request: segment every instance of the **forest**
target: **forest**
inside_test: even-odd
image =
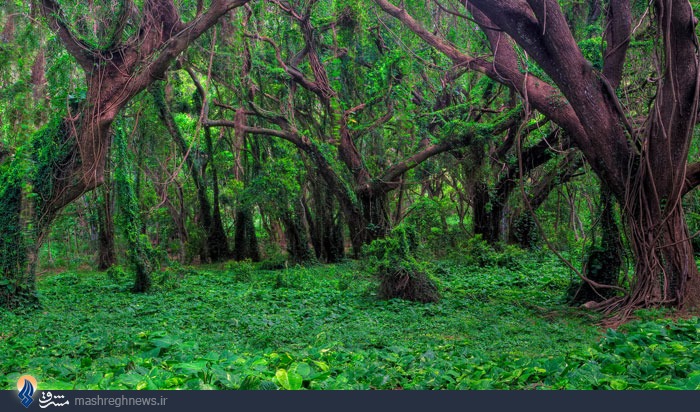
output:
[[[453,389],[700,389],[700,195],[700,84],[699,1],[679,0],[7,0],[0,7],[0,387],[14,390],[21,375],[35,376],[41,389],[398,390]]]

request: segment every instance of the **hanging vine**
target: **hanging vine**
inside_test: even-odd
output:
[[[147,235],[143,233],[143,224],[140,214],[138,201],[134,188],[134,167],[132,157],[127,147],[128,135],[121,124],[117,124],[114,128],[114,151],[115,161],[114,180],[117,202],[119,206],[118,223],[122,229],[128,245],[127,257],[134,269],[135,275],[133,290],[136,293],[143,293],[149,291],[152,283],[151,276],[157,265],[156,253],[151,245]]]

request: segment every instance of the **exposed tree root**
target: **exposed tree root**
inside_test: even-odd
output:
[[[435,282],[428,277],[425,273],[408,271],[404,268],[400,268],[394,271],[385,271],[380,274],[381,282],[378,294],[380,298],[385,299],[397,298],[407,300],[425,303],[438,301],[440,297]]]

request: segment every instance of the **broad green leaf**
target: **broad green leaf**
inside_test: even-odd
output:
[[[205,360],[197,360],[199,361],[186,362],[173,365],[173,369],[181,373],[189,375],[195,375],[202,371],[206,369],[208,362]]]
[[[301,388],[303,383],[303,379],[302,376],[295,372],[284,370],[286,369],[279,369],[276,373],[275,377],[279,383],[284,389],[291,390],[297,390]]]
[[[621,379],[612,379],[610,382],[610,387],[615,390],[623,390],[627,388],[629,383]]]
[[[311,367],[307,364],[307,363],[303,362],[298,364],[293,368],[293,370],[304,378],[308,378],[312,371]]]

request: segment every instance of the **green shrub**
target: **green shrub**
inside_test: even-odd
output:
[[[282,270],[287,268],[288,264],[287,260],[285,256],[280,254],[281,255],[272,256],[260,262],[258,266],[260,270]]]
[[[120,265],[112,265],[108,270],[107,268],[106,274],[109,279],[115,283],[121,283],[126,282],[132,279],[132,275],[125,269]]]
[[[169,266],[157,273],[154,280],[159,287],[164,290],[172,290],[180,287],[181,283],[186,276],[196,275],[198,272],[193,268],[189,266],[184,266],[179,263],[180,262],[172,261]]]
[[[250,282],[252,278],[252,275],[255,269],[254,265],[250,259],[247,259],[242,261],[230,262],[226,264],[226,268],[237,282]]]
[[[463,242],[450,253],[450,257],[455,261],[468,266],[509,268],[512,269],[521,267],[522,263],[530,252],[526,251],[515,245],[504,244],[500,244],[493,246],[484,240],[479,233]]]
[[[421,302],[436,302],[440,299],[436,283],[430,278],[425,269],[414,257],[417,246],[417,238],[414,230],[403,226],[399,226],[393,230],[387,238],[374,240],[364,252],[371,258],[371,265],[380,280],[379,297],[383,299],[397,298]]]

